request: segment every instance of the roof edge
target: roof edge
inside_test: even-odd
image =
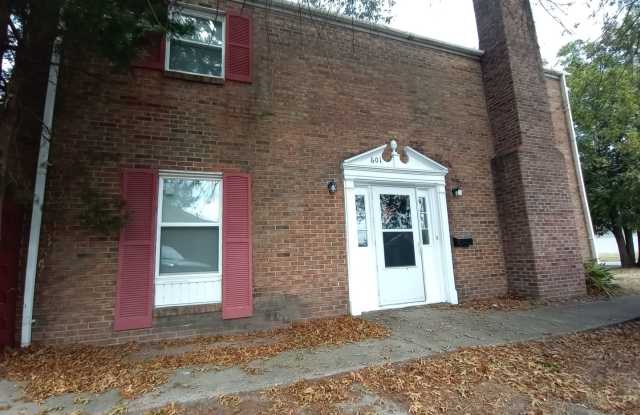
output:
[[[247,5],[260,8],[273,10],[284,13],[295,15],[299,17],[302,13],[305,18],[327,22],[339,26],[366,33],[400,41],[406,43],[442,51],[477,60],[485,53],[481,50],[457,45],[443,41],[421,36],[408,32],[390,28],[383,25],[357,21],[345,16],[340,15],[314,8],[304,6],[281,0],[231,0],[241,5]]]
[[[283,0],[230,0],[242,6],[247,5],[259,8],[272,10],[291,15],[300,16],[301,12],[305,12],[303,17],[314,20],[322,21],[362,32],[380,36],[410,44],[429,48],[476,60],[480,60],[484,53],[482,49],[471,48],[423,36],[377,24],[358,21],[345,16],[333,13]],[[563,76],[563,72],[550,68],[543,68],[544,75],[550,78],[559,79]]]
[[[561,79],[561,78],[564,73],[565,72],[560,71],[550,68],[544,68],[544,75],[548,77],[548,78],[557,79]]]

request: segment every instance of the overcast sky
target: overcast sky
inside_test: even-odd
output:
[[[395,0],[396,4],[393,9],[395,15],[390,25],[395,28],[455,44],[474,48],[478,48],[478,42],[472,0]],[[559,49],[565,44],[574,39],[595,39],[600,35],[601,20],[590,18],[591,11],[586,0],[576,0],[574,5],[567,8],[567,15],[556,13],[562,19],[565,26],[572,29],[573,33],[569,33],[536,3],[532,0],[538,36],[541,49],[542,56],[552,67],[556,67],[556,56]],[[580,22],[579,28],[572,28],[576,22]]]

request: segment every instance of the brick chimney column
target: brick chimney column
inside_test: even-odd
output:
[[[586,292],[579,248],[578,233],[571,201],[565,159],[554,143],[552,121],[545,80],[531,8],[528,0],[473,0],[481,49],[485,51],[482,61],[482,66],[488,113],[494,137],[493,171],[510,293],[529,297],[556,298],[576,296]]]

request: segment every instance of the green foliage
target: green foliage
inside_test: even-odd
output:
[[[173,1],[165,0],[93,0],[89,2],[85,0],[66,0],[63,5],[61,16],[64,23],[61,33],[64,41],[63,50],[71,49],[77,53],[83,51],[90,50],[105,58],[117,67],[126,67],[136,55],[147,39],[147,33],[156,32],[185,33],[193,29],[189,26],[172,21],[168,13],[170,7],[178,7]]]
[[[570,96],[585,181],[593,220],[596,231],[601,234],[611,230],[615,227],[634,230],[640,228],[640,80],[636,68],[627,64],[623,57],[601,42],[593,43],[578,41],[567,45],[560,52],[565,69],[569,72],[568,82],[571,92]]]
[[[317,9],[354,18],[356,20],[374,23],[390,23],[392,18],[391,10],[395,3],[395,0],[299,0],[300,4]]]
[[[597,294],[604,294],[608,296],[614,295],[620,288],[615,282],[615,277],[611,270],[603,265],[594,261],[585,263],[585,275],[587,287],[590,293]]]
[[[616,13],[609,16],[604,25],[601,43],[607,47],[610,53],[614,54],[629,65],[637,65],[640,57],[640,0],[609,0],[610,3],[617,6]],[[604,2],[606,0],[599,0]]]
[[[87,185],[84,185],[81,191],[80,196],[82,204],[79,216],[79,221],[82,227],[90,231],[96,232],[104,236],[115,236],[127,222],[127,213],[123,202],[115,199],[106,197]]]

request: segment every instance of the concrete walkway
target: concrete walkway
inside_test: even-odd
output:
[[[48,414],[74,412],[97,414],[107,413],[114,407],[127,407],[130,413],[139,413],[171,403],[191,403],[208,399],[221,395],[252,391],[295,382],[304,379],[313,379],[355,370],[368,366],[407,360],[470,346],[492,345],[536,339],[590,329],[622,322],[640,317],[640,296],[627,296],[605,301],[548,306],[524,311],[499,311],[479,312],[453,307],[424,307],[372,313],[364,317],[392,328],[392,335],[385,339],[317,349],[283,353],[273,358],[254,362],[248,365],[256,370],[250,372],[234,367],[218,371],[203,371],[186,368],[177,370],[167,383],[156,390],[131,401],[122,401],[117,391],[113,391],[99,395],[80,395],[89,401],[86,405],[73,404],[79,395],[67,395],[49,399],[41,405],[22,401],[21,387],[0,379],[0,414],[34,414],[49,408]]]

